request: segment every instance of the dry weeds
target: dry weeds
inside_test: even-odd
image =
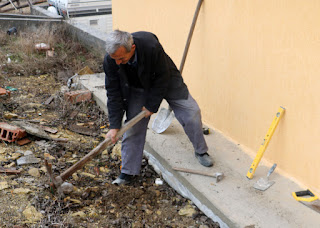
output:
[[[17,75],[25,76],[46,74],[50,73],[55,74],[62,70],[68,70],[76,73],[85,66],[87,66],[95,72],[102,72],[102,60],[100,56],[88,50],[79,43],[74,41],[63,26],[55,29],[49,30],[43,27],[38,29],[37,32],[32,33],[26,32],[18,32],[18,36],[4,34],[0,34],[0,59],[1,63],[6,63],[1,65],[1,74],[12,76]],[[52,49],[53,47],[55,53],[53,57],[46,57],[46,51],[40,51],[35,48],[35,45],[41,43],[48,44]]]

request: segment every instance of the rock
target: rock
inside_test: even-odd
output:
[[[2,147],[0,147],[0,154],[4,154],[6,151],[6,149]]]
[[[48,153],[44,153],[44,158],[47,159],[52,160],[56,160],[56,158],[52,156]]]
[[[18,189],[15,189],[14,188],[13,193],[18,194],[27,194],[32,191],[30,189],[20,188],[16,188]]]
[[[11,157],[12,160],[15,160],[22,156],[22,154],[18,152],[14,153],[13,153]]]
[[[74,174],[73,172],[72,177],[75,181],[79,180],[79,178],[77,174],[75,172]]]
[[[95,175],[89,173],[83,172],[81,172],[80,175],[86,176],[91,178],[95,178]]]
[[[70,201],[76,204],[80,204],[81,206],[82,202],[80,200],[74,199],[70,199]]]
[[[3,190],[9,188],[8,184],[5,180],[4,182],[0,182],[0,190]]]
[[[29,175],[33,176],[34,177],[40,177],[40,173],[38,169],[36,168],[32,168],[28,170]]]
[[[65,182],[60,186],[61,191],[65,194],[70,194],[73,190],[73,185],[71,183]]]
[[[108,155],[108,149],[106,149],[100,154],[104,155]]]
[[[18,116],[18,115],[13,113],[5,113],[3,116],[4,118],[9,120],[10,119],[19,117]]]
[[[95,218],[98,217],[98,213],[94,210],[96,209],[92,209],[89,214],[90,219],[91,218]]]
[[[47,170],[45,166],[42,166],[39,170],[45,173],[47,173]]]
[[[83,211],[79,211],[79,212],[74,213],[70,216],[75,217],[85,218],[86,216],[86,215]]]
[[[0,155],[0,162],[7,162],[8,160],[9,159],[5,158],[5,156]]]
[[[110,171],[110,169],[103,167],[101,167],[99,168],[100,172],[105,173],[109,173]]]
[[[28,150],[24,152],[23,151],[24,156],[34,155],[33,154],[33,152],[29,150]]]
[[[114,158],[119,157],[120,159],[121,155],[121,144],[119,143],[115,145],[112,150],[111,157]]]
[[[16,166],[14,165],[16,165],[15,162],[12,162],[4,167],[9,168]]]
[[[35,164],[39,163],[39,159],[37,158],[32,154],[33,155],[29,155],[21,157],[17,160],[17,165],[24,165],[31,164]]]
[[[39,221],[40,221],[43,216],[40,212],[39,212],[32,206],[28,206],[23,212],[23,214],[26,218],[28,221],[29,222],[33,223]]]
[[[155,183],[157,185],[163,185],[163,180],[162,182],[161,178],[156,178]]]
[[[192,215],[196,213],[196,210],[190,205],[185,206],[184,208],[180,209],[178,214],[182,216],[192,217]]]

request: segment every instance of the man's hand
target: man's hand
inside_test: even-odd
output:
[[[151,112],[144,107],[142,109],[143,111],[147,111],[146,112],[145,118],[151,117],[150,116],[154,113],[152,112]]]
[[[106,139],[109,138],[110,138],[113,144],[115,144],[117,142],[118,138],[116,138],[116,134],[118,133],[119,129],[110,129],[108,133],[107,133],[105,137]]]

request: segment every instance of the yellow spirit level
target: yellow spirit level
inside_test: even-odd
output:
[[[286,108],[280,107],[277,112],[267,133],[263,140],[263,141],[260,147],[254,160],[251,165],[249,170],[247,174],[247,178],[252,179],[254,173],[267,147],[276,128]]]

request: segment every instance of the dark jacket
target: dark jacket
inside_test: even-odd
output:
[[[149,93],[144,106],[151,112],[157,112],[163,98],[175,100],[180,99],[187,99],[188,95],[188,90],[179,71],[169,56],[165,52],[162,47],[157,38],[154,34],[147,32],[137,32],[132,34],[136,48],[138,67],[138,76],[143,89]],[[106,76],[105,77],[105,84],[108,98],[107,105],[109,115],[110,129],[116,129],[120,128],[123,114],[126,109],[126,100],[127,100],[130,88],[127,78],[130,77],[124,69],[124,64],[117,65],[115,61],[107,54],[104,59],[103,65]]]

